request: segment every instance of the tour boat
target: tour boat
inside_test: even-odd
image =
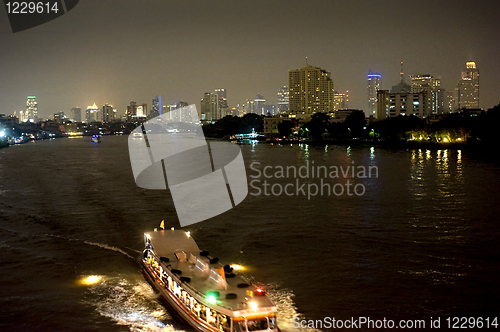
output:
[[[145,277],[179,314],[186,322],[198,331],[211,332],[242,332],[265,331],[279,331],[276,322],[276,307],[264,290],[256,286],[241,276],[236,275],[230,266],[220,264],[218,258],[211,257],[208,252],[200,250],[189,233],[181,230],[160,230],[144,233],[145,248],[141,260],[142,267]]]

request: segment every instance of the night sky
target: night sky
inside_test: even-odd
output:
[[[0,10],[0,113],[12,114],[14,110],[24,110],[27,95],[36,95],[39,107],[39,116],[45,117],[55,112],[64,111],[67,115],[72,107],[86,107],[95,103],[99,106],[108,103],[113,104],[121,116],[130,100],[150,105],[154,95],[161,95],[163,104],[185,101],[198,106],[204,92],[226,87],[229,107],[233,107],[247,99],[254,99],[257,93],[264,95],[269,103],[277,103],[277,89],[288,84],[288,70],[304,67],[307,56],[309,64],[331,71],[335,89],[340,92],[349,91],[349,108],[367,109],[366,75],[370,69],[382,74],[382,89],[388,89],[399,82],[400,61],[404,61],[406,80],[411,73],[429,74],[442,79],[442,86],[448,91],[453,91],[467,60],[475,61],[480,72],[480,106],[489,109],[500,102],[500,5],[499,1],[211,1],[153,1],[121,0],[117,1],[83,0],[71,11],[61,17],[43,25],[17,33],[12,33],[4,6]]]

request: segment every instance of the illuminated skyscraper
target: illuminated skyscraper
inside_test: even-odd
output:
[[[259,94],[257,94],[254,101],[254,106],[255,108],[253,113],[255,113],[261,115],[265,114],[265,110],[266,102],[265,97]]]
[[[437,78],[433,78],[431,75],[427,74],[423,75],[419,74],[414,74],[410,76],[411,78],[411,93],[417,93],[424,92],[425,94],[424,102],[426,103],[425,108],[432,114],[441,114],[445,113],[445,90],[441,86],[441,80]]]
[[[218,106],[219,118],[223,118],[227,113],[228,106],[227,101],[227,93],[226,89],[222,88],[220,88],[213,91],[217,94],[218,98]]]
[[[368,116],[372,115],[375,116],[377,99],[377,92],[380,88],[381,75],[378,73],[374,73],[370,71],[367,76],[368,104]]]
[[[108,123],[115,119],[115,115],[113,105],[110,105],[106,103],[102,108],[101,121],[104,123]]]
[[[206,92],[201,100],[201,105],[199,113],[199,117],[201,121],[207,121],[211,122],[220,119],[219,98],[218,94],[214,92]]]
[[[37,105],[36,96],[28,96],[27,98],[26,107],[27,107],[25,112],[24,121],[25,122],[29,121],[30,122],[36,122],[38,118],[38,110]]]
[[[461,79],[457,84],[456,91],[457,89],[457,100],[459,109],[464,108],[479,108],[479,72],[476,66],[475,62],[470,61],[466,63],[466,69],[463,70],[461,74]]]
[[[312,114],[318,112],[329,112],[333,110],[333,93],[334,83],[330,77],[331,73],[318,67],[308,66],[302,68],[289,71],[289,108],[291,113]]]
[[[89,123],[96,122],[100,121],[99,110],[95,103],[94,102],[93,106],[88,106],[86,112],[86,123]]]
[[[288,86],[283,86],[282,88],[278,89],[277,98],[278,108],[278,112],[281,113],[286,113],[289,109],[289,90]]]

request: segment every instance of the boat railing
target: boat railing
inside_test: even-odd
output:
[[[193,287],[187,282],[181,281],[181,279],[172,272],[172,267],[170,264],[166,264],[160,260],[160,259],[154,252],[153,256],[154,255],[156,260],[164,270],[166,270],[170,271],[170,276],[180,285],[185,288],[189,289],[190,292],[194,293],[204,300],[207,295],[209,295],[201,292]],[[217,304],[219,307],[233,311],[234,309],[232,307],[220,304]]]

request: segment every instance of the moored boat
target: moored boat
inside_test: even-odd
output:
[[[279,331],[276,324],[276,307],[264,290],[251,284],[248,280],[235,274],[230,266],[220,264],[218,258],[211,257],[208,252],[200,250],[188,232],[172,229],[144,233],[145,247],[141,261],[144,274],[146,278],[169,304],[176,310],[183,319],[198,331],[213,332],[221,332]]]

